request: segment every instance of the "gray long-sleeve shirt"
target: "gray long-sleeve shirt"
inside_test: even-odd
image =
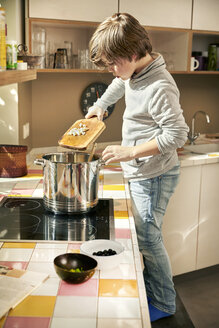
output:
[[[141,144],[156,138],[160,154],[136,159],[126,162],[121,162],[125,177],[130,178],[151,178],[162,174],[166,172],[179,162],[176,149],[183,146],[187,139],[187,135],[189,130],[183,116],[181,107],[179,103],[179,92],[175,82],[167,70],[163,57],[159,54],[152,53],[152,57],[156,59],[148,66],[140,72],[124,82],[121,78],[115,78],[109,86],[104,94],[94,105],[98,106],[105,109],[110,105],[116,102],[125,94],[125,98],[126,108],[123,116],[122,139],[122,145],[127,146],[133,146]]]

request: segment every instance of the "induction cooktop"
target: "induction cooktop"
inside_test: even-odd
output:
[[[45,209],[42,198],[22,198],[7,197],[2,200],[0,204],[0,241],[48,241],[52,242],[63,241],[83,241],[95,239],[114,239],[114,227],[113,204],[113,199],[99,199],[98,204],[91,210],[87,213],[71,214],[55,214]]]

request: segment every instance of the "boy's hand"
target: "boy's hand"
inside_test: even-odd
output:
[[[118,162],[122,161],[123,162],[131,160],[134,158],[133,153],[134,147],[130,147],[117,145],[113,145],[111,146],[107,146],[103,152],[102,153],[102,158],[105,162],[105,164],[108,164],[112,162]]]
[[[94,106],[93,106],[89,108],[88,112],[85,117],[87,119],[88,119],[94,116],[97,116],[98,119],[102,121],[104,116],[105,110],[102,109],[102,108]]]

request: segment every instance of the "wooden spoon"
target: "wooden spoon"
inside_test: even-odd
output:
[[[97,145],[97,143],[93,143],[93,144],[90,154],[88,158],[88,162],[90,162],[92,159],[96,149]]]

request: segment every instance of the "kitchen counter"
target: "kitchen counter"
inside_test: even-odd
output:
[[[99,198],[114,198],[115,239],[123,244],[125,249],[123,258],[119,266],[113,270],[103,271],[96,270],[94,276],[87,282],[77,285],[71,285],[61,281],[55,272],[53,265],[54,258],[60,254],[68,252],[80,252],[80,242],[0,242],[0,264],[16,268],[49,273],[49,278],[41,286],[8,313],[8,315],[0,320],[0,327],[8,328],[12,327],[21,328],[25,327],[58,328],[62,327],[99,328],[118,327],[151,328],[142,272],[142,266],[138,248],[134,222],[129,204],[129,194],[127,186],[123,178],[120,164],[114,164],[101,168],[98,194]],[[6,178],[0,178],[0,199],[2,200],[5,195],[17,197],[43,197],[43,173],[41,167],[33,164],[33,160],[45,153],[56,151],[56,147],[52,148],[32,150],[28,156],[28,175],[23,177],[10,179]],[[63,151],[62,147],[57,149]]]
[[[12,327],[40,327],[45,328],[74,327],[72,326],[95,328],[122,327],[151,328],[142,272],[142,263],[139,253],[135,228],[129,201],[129,193],[127,183],[123,178],[120,164],[115,163],[101,168],[98,194],[99,198],[114,198],[115,239],[124,245],[125,251],[121,264],[115,269],[107,271],[96,271],[95,275],[88,281],[79,285],[70,285],[60,280],[53,269],[53,260],[57,255],[67,252],[80,252],[80,242],[58,242],[54,243],[50,242],[6,242],[0,243],[0,264],[20,269],[25,269],[33,271],[47,272],[50,278],[12,310],[0,322],[0,326],[5,328]],[[28,175],[20,178],[9,179],[5,178],[0,179],[0,201],[5,195],[17,197],[43,197],[43,177],[42,168],[33,164],[33,160],[45,153],[64,150],[60,146],[40,149],[33,149],[28,156]],[[181,166],[189,166],[219,162],[219,156],[197,155],[181,150],[179,156]],[[100,152],[107,144],[102,144],[96,149]]]

